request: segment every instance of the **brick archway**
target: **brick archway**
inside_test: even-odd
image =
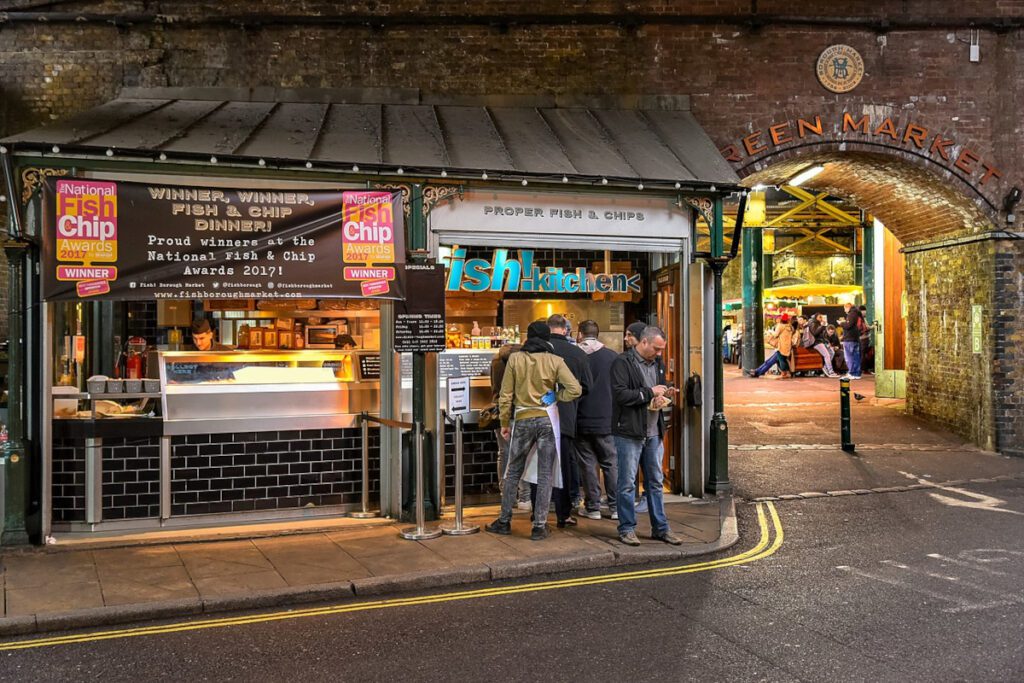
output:
[[[746,186],[783,184],[801,170],[812,165],[822,164],[826,169],[803,186],[809,190],[826,191],[833,195],[844,197],[881,220],[903,244],[908,245],[987,232],[998,226],[999,212],[989,199],[954,173],[940,165],[902,150],[861,143],[826,142],[787,149],[759,159],[737,170]]]

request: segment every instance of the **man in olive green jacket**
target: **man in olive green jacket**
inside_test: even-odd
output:
[[[581,396],[582,388],[562,359],[552,353],[550,330],[545,322],[539,321],[529,325],[527,342],[520,351],[509,356],[498,400],[502,436],[510,441],[508,464],[502,483],[502,501],[500,517],[485,527],[488,532],[510,535],[512,513],[520,480],[524,472],[527,458],[533,447],[537,448],[537,493],[533,511],[532,540],[542,540],[550,534],[546,522],[552,491],[552,479],[557,455],[554,431],[546,408],[556,401],[571,401]]]

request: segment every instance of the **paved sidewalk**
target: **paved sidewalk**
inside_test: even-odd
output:
[[[677,548],[649,539],[649,523],[643,518],[637,532],[645,538],[639,549],[619,543],[614,521],[580,519],[579,527],[563,530],[552,527],[552,536],[543,542],[530,542],[528,515],[516,514],[511,537],[485,533],[415,542],[399,538],[396,523],[336,531],[272,537],[91,549],[37,548],[5,552],[2,558],[4,610],[0,619],[0,635],[21,634],[223,611],[382,595],[403,591],[522,577],[553,572],[675,560],[722,550],[738,541],[732,499],[669,503],[665,506],[674,531],[686,542]],[[467,520],[482,524],[494,518],[494,511],[470,511]]]

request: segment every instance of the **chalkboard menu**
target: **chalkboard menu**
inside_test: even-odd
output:
[[[490,367],[496,351],[487,351],[478,353],[444,353],[439,356],[439,374],[444,377],[461,376],[485,376],[490,374]]]
[[[408,297],[405,301],[396,303],[396,316],[394,338],[396,352],[440,352],[446,349],[445,328],[444,269],[442,265],[424,264],[405,264]]]
[[[380,379],[381,373],[381,359],[379,355],[359,355],[360,375],[362,380],[376,379]]]

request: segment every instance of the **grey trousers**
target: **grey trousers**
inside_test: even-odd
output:
[[[557,454],[552,426],[549,417],[540,417],[515,420],[509,450],[509,458],[503,482],[500,519],[504,522],[511,522],[514,507],[517,501],[518,487],[524,472],[527,458],[532,448],[536,445],[538,462],[537,475],[537,492],[533,510],[533,526],[545,526],[551,501],[553,472]]]
[[[617,510],[616,495],[618,474],[617,465],[617,455],[614,438],[610,435],[577,434],[575,441],[578,460],[582,475],[585,503],[587,511],[600,511],[601,489],[598,467],[604,475],[604,487],[607,495],[609,508],[613,513]]]
[[[498,472],[499,489],[503,488],[503,482],[508,462],[509,444],[507,440],[501,436],[501,428],[494,429],[496,438],[498,451],[498,458],[497,462]],[[519,485],[518,494],[518,502],[523,502],[530,501],[531,494],[529,484],[522,480]]]

